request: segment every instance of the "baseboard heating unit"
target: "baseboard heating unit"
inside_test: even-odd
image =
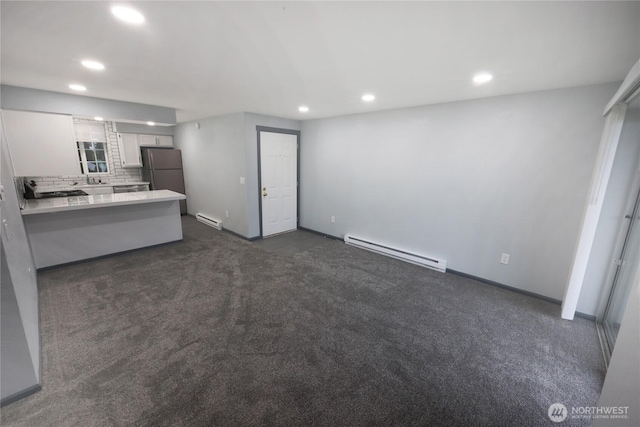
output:
[[[223,226],[221,221],[217,220],[206,215],[200,213],[196,213],[196,217],[197,221],[219,230],[222,230]]]
[[[354,246],[398,259],[435,270],[442,272],[446,272],[447,261],[421,255],[390,247],[361,238],[357,238],[353,236],[346,234],[344,238],[345,243]]]

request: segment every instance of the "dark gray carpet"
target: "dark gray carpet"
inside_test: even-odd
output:
[[[329,239],[306,240],[299,251],[288,252],[274,243],[261,246],[209,228],[185,216],[183,242],[46,271],[39,274],[44,379],[42,392],[2,409],[2,426],[242,426],[246,425],[325,426],[405,425],[480,426],[557,426],[546,417],[549,404],[560,402],[567,406],[596,406],[605,371],[594,323],[584,319],[560,320],[560,306],[449,274],[443,274],[360,250]],[[587,421],[567,420],[561,425],[588,425]]]

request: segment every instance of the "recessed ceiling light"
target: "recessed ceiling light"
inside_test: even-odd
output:
[[[492,80],[493,78],[494,77],[490,74],[486,73],[482,73],[475,75],[473,78],[473,82],[477,84],[483,84],[488,82]]]
[[[70,83],[69,88],[76,91],[86,91],[87,89],[85,86],[77,84],[71,84]]]
[[[149,121],[148,120],[147,125],[151,126],[155,126],[155,122]]]
[[[90,60],[83,60],[81,63],[84,67],[95,70],[102,70],[106,67],[101,63],[96,61]]]
[[[97,116],[93,118],[95,119],[93,120],[99,121],[103,121],[104,119],[103,117]]]
[[[375,96],[372,94],[366,94],[362,96],[362,100],[366,102],[370,102],[374,100],[375,100]]]
[[[307,112],[309,111],[309,107],[305,106],[301,106],[297,109],[301,112]]]
[[[145,19],[143,15],[137,11],[131,8],[123,6],[115,6],[110,9],[114,16],[125,22],[135,24],[139,24],[144,23]]]

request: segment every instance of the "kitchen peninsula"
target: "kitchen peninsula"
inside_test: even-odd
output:
[[[59,198],[26,200],[26,204],[21,211],[37,269],[44,268],[150,246],[182,240],[182,232],[179,201],[185,199],[186,195],[166,190],[126,193],[102,194]]]

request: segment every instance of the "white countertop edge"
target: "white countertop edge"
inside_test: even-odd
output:
[[[151,191],[124,193],[103,194],[82,196],[76,196],[60,198],[38,199],[32,199],[26,200],[26,204],[24,208],[21,212],[23,216],[37,214],[62,212],[74,210],[90,209],[138,204],[161,202],[180,200],[186,199],[185,195],[168,190],[156,190]]]

